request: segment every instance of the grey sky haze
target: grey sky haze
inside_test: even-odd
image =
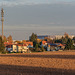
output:
[[[13,39],[19,40],[28,39],[28,38],[32,33],[33,32],[39,35],[43,35],[46,34],[51,35],[60,34],[64,34],[64,32],[66,32],[70,34],[75,34],[75,9],[74,11],[75,7],[75,3],[74,0],[66,0],[66,1],[64,0],[1,0],[0,4],[1,8],[4,7],[4,13],[5,11],[4,19],[5,17],[4,26],[4,34],[7,36],[11,34],[13,37]],[[0,32],[1,30],[1,24],[0,26]],[[18,3],[16,2],[18,1]],[[3,3],[3,7],[2,5]]]

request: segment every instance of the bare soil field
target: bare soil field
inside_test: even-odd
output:
[[[0,75],[75,75],[75,52],[71,52],[71,51],[69,52],[48,52],[32,53],[16,54],[0,54]]]

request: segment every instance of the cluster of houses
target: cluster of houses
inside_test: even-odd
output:
[[[41,46],[44,46],[42,47],[46,48],[47,51],[52,51],[56,50],[56,51],[60,50],[64,50],[65,48],[65,44],[57,43],[50,43],[47,41],[42,41]],[[65,31],[65,34],[63,35],[53,35],[55,36],[43,35],[37,36],[37,37],[39,41],[42,40],[47,39],[47,38],[52,40],[55,39],[61,39],[63,36],[65,39],[66,36],[70,38],[71,39],[73,39],[74,35],[68,35]],[[75,45],[75,44],[74,43],[74,45]]]
[[[4,42],[5,48],[8,52],[19,52],[23,53],[28,52],[30,47],[33,47],[33,42],[24,42],[23,44],[19,44],[16,42]]]
[[[31,50],[29,49],[32,48],[33,48],[33,42],[23,42],[23,45],[22,43],[20,44],[19,44],[16,42],[4,42],[5,48],[8,52],[16,52],[25,53]],[[60,43],[49,43],[46,41],[42,41],[40,46],[42,47],[42,46],[48,51],[52,51],[56,50],[57,51],[61,49],[64,50],[65,47],[66,46]]]
[[[24,41],[23,43],[19,44],[15,41],[11,42],[7,42],[9,41],[5,42],[4,41],[5,48],[7,51],[12,52],[23,52],[24,53],[30,51],[31,48],[35,48],[33,46],[33,42],[27,41],[29,42]],[[43,47],[47,50],[45,51],[55,51],[53,50],[57,51],[60,50],[64,50],[65,46],[65,44],[57,43],[49,43],[48,41],[44,41],[44,39],[49,38],[52,40],[56,38],[59,39],[57,38],[62,38],[62,36],[52,36],[45,35],[41,36],[37,36],[37,41],[40,42],[41,42],[40,47],[44,46]],[[66,35],[70,36],[68,37],[72,39],[74,36],[72,35],[68,35],[66,32],[63,37],[67,36]]]
[[[41,46],[44,46],[42,47],[46,48],[47,51],[53,51],[64,50],[65,46],[65,44],[57,43],[49,43],[46,41],[42,41]]]

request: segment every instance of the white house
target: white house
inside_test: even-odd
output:
[[[25,45],[19,44],[10,44],[6,46],[6,50],[10,52],[23,52],[23,53],[28,51],[29,48]]]

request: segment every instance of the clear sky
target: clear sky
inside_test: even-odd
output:
[[[75,0],[0,0],[0,10],[3,6],[5,14],[4,15],[4,34],[5,36],[12,35],[14,40],[16,39],[17,40],[21,40],[28,39],[28,38],[32,33],[33,32],[39,35],[46,35],[44,34],[52,35],[59,34],[63,35],[65,31],[66,32],[70,34],[75,34],[75,9],[74,11],[75,7]],[[1,21],[0,23],[0,35],[1,33]]]

